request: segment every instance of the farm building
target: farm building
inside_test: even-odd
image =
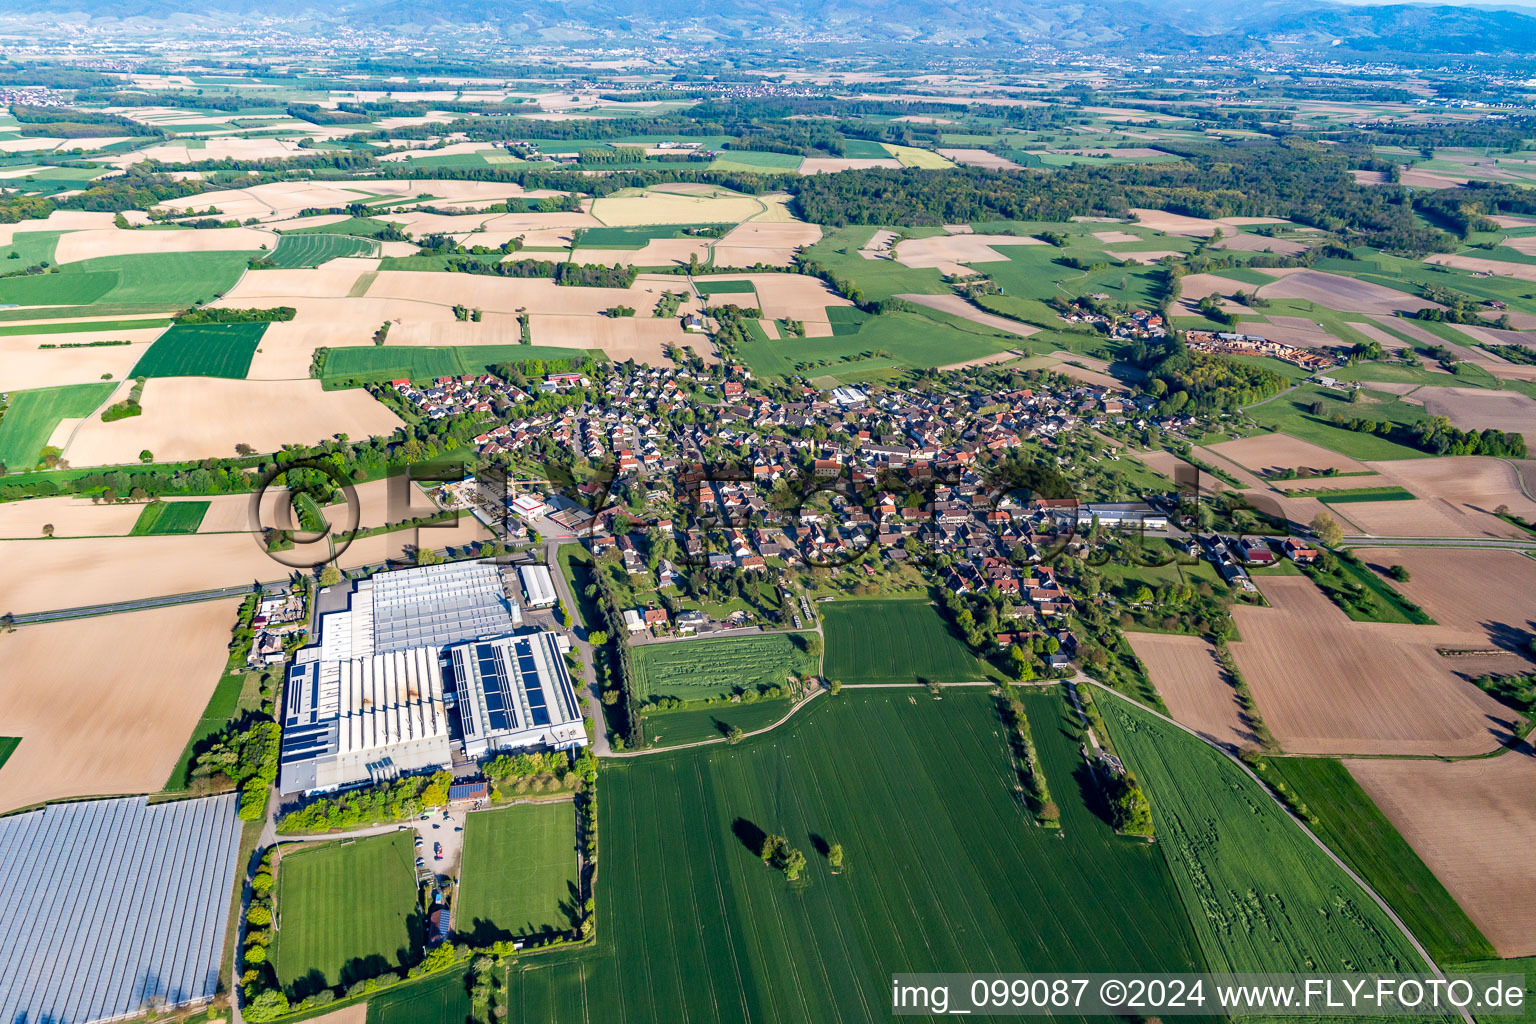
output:
[[[285,794],[332,789],[365,781],[381,781],[409,772],[452,764],[442,673],[436,647],[419,647],[336,661],[312,660],[293,664],[288,676],[280,769],[280,789]]]
[[[498,637],[453,645],[444,652],[444,672],[461,727],[465,755],[476,758],[497,751],[540,745],[567,750],[585,744],[586,736],[574,689],[562,656],[556,634],[548,631],[526,635]]]
[[[531,608],[541,608],[552,607],[556,602],[556,594],[550,569],[544,565],[522,566],[519,571],[524,592],[526,605]]]
[[[177,1007],[205,1002],[216,994],[241,832],[235,793],[214,797],[151,804],[143,797],[63,803],[0,819],[0,1020],[84,1023],[139,1015],[147,1006]]]

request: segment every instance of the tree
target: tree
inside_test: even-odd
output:
[[[843,685],[841,680],[837,679],[830,680],[829,689],[831,694],[836,695],[839,693]]]
[[[761,859],[766,863],[770,863],[778,857],[781,851],[788,848],[788,841],[784,836],[770,834],[764,837],[760,851]]]
[[[139,454],[140,462],[146,464],[151,463],[155,460],[152,451],[148,449],[144,449]]]
[[[792,848],[784,856],[783,870],[787,878],[791,881],[797,880],[806,865],[806,859],[803,853],[797,849]]]
[[[256,1022],[272,1021],[287,1014],[290,1009],[290,1002],[281,990],[272,989],[261,992],[243,1008],[244,1019]]]
[[[609,642],[609,636],[605,631],[597,630],[589,633],[587,639],[590,644],[595,647],[603,647]]]
[[[1401,582],[1409,582],[1411,578],[1411,573],[1404,565],[1395,564],[1390,567],[1388,571],[1392,578]]]
[[[827,859],[830,866],[836,871],[842,869],[844,858],[844,852],[841,844],[832,844],[827,853]]]
[[[416,550],[415,557],[415,562],[417,566],[434,565],[442,563],[442,557],[433,549],[426,547],[421,547]]]
[[[43,536],[51,538],[54,534],[55,530],[54,524],[45,524],[42,528],[42,532]]]
[[[319,585],[322,587],[328,587],[335,586],[341,583],[342,579],[342,574],[338,567],[333,563],[328,563],[321,571],[319,578]]]
[[[739,743],[744,736],[743,730],[739,726],[733,725],[729,729],[727,735],[728,743],[735,744]]]
[[[1312,530],[1322,544],[1327,547],[1337,547],[1343,541],[1343,530],[1339,523],[1330,515],[1326,512],[1319,512],[1312,520],[1310,526]]]
[[[823,641],[819,634],[812,634],[806,637],[805,644],[805,652],[812,657],[820,657],[823,651]]]

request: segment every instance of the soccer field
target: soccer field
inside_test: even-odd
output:
[[[10,471],[21,471],[34,468],[42,449],[62,420],[88,417],[111,395],[117,384],[109,382],[17,391],[11,394],[8,404],[0,418],[0,463]]]
[[[301,996],[322,988],[344,985],[414,961],[420,948],[422,924],[417,898],[412,840],[405,832],[326,844],[285,854],[278,871],[277,912],[280,924],[274,948],[275,967],[280,984],[291,993]]]
[[[820,606],[824,617],[826,640],[825,676],[847,683],[868,683],[925,681],[950,682],[988,679],[986,669],[959,638],[951,633],[938,608],[925,600],[837,601]]]
[[[1013,792],[1016,780],[990,696],[979,690],[946,693],[941,701],[911,690],[845,692],[820,698],[779,731],[737,744],[604,763],[597,948],[528,957],[512,968],[510,996],[516,1019],[574,1021],[871,1021],[888,1017],[891,971],[1201,970],[1205,968],[1157,847],[1119,837],[1082,802],[1073,776],[1081,758],[1064,732],[1066,704],[1056,692],[1025,695],[1047,774],[1062,806],[1062,832],[1035,828]],[[797,884],[762,862],[755,846],[764,832],[781,834],[806,855],[808,866]],[[818,844],[840,843],[847,854],[843,872],[832,872]]]
[[[245,323],[175,325],[158,337],[135,365],[132,376],[162,377],[204,376],[243,379],[267,326],[265,322]]]
[[[501,939],[572,930],[575,924],[568,908],[579,907],[575,804],[566,800],[553,803],[521,805],[469,814],[465,824],[463,865],[457,904],[454,909],[455,932],[477,946]]]

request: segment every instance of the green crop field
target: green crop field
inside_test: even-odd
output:
[[[899,311],[857,320],[842,314],[834,324],[834,337],[766,339],[751,321],[747,326],[755,340],[740,347],[741,359],[760,377],[800,373],[846,383],[889,376],[905,368],[934,367],[986,356],[1025,345],[1024,338],[934,310],[923,309],[919,312]]]
[[[1378,905],[1309,839],[1262,787],[1222,754],[1196,738],[1117,697],[1095,695],[1120,756],[1144,786],[1152,806],[1158,845],[1166,856],[1212,972],[1325,972],[1403,973],[1426,969],[1409,943]]]
[[[43,335],[122,330],[156,329],[169,326],[171,321],[164,318],[77,321],[0,326],[0,337],[27,335]]]
[[[751,281],[741,280],[721,280],[695,279],[695,285],[698,292],[707,298],[717,295],[733,296],[740,295],[753,295],[755,300],[755,287]],[[734,301],[727,298],[728,302]]]
[[[1494,948],[1339,760],[1326,758],[1271,758],[1266,760],[1265,777],[1271,784],[1282,783],[1295,801],[1304,805],[1315,821],[1312,829],[1389,903],[1439,963],[1495,958]]]
[[[814,674],[817,670],[816,660],[801,647],[806,638],[815,634],[776,634],[714,639],[700,639],[640,645],[633,649],[637,694],[644,699],[665,696],[688,700],[727,696],[733,693],[783,685],[790,675]]]
[[[748,703],[720,704],[647,714],[644,724],[644,739],[647,747],[674,746],[708,740],[717,740],[729,734],[732,728],[739,728],[745,733],[768,727],[788,713],[794,705],[787,699],[771,699]]]
[[[21,740],[19,737],[10,737],[0,736],[0,766],[1,768],[18,747]]]
[[[588,356],[603,359],[601,351],[525,345],[491,345],[454,347],[360,346],[333,348],[326,355],[320,377],[329,385],[349,380],[368,381],[400,379],[427,380],[442,376],[458,376],[483,372],[498,363],[534,360],[585,360]]]
[[[605,763],[599,815],[602,846],[596,946],[525,957],[511,967],[509,1019],[570,1022],[639,1021],[759,1021],[852,1022],[887,1018],[891,971],[1202,971],[1206,968],[1157,846],[1119,838],[1082,799],[1073,778],[1081,759],[1067,734],[1066,702],[1055,692],[1024,695],[1045,769],[1062,809],[1061,831],[1035,828],[1020,802],[992,697],[979,690],[947,692],[939,702],[910,690],[844,692],[816,700],[787,724],[764,738]],[[796,884],[762,862],[756,846],[763,832],[781,834],[806,855],[808,866]],[[819,844],[842,844],[847,858],[841,874],[831,871]]]
[[[49,314],[58,317],[160,311],[205,302],[233,287],[245,270],[251,254],[246,252],[192,252],[125,255],[95,258],[66,264],[56,273],[0,279],[0,303],[58,306]],[[37,315],[24,310],[12,310],[13,319]]]
[[[671,239],[697,237],[702,241],[709,241],[705,237],[688,235],[684,229],[708,226],[724,229],[732,225],[697,225],[678,224],[674,225],[655,225],[624,227],[602,227],[581,229],[577,244],[577,248],[618,249],[641,249],[652,239]],[[749,282],[747,290],[751,290]]]
[[[376,244],[346,233],[324,233],[317,232],[283,235],[269,257],[280,269],[311,268],[338,257],[365,256],[374,252]]]
[[[210,505],[209,501],[154,501],[145,506],[131,532],[131,536],[193,534],[197,532]]]
[[[246,323],[175,325],[158,337],[138,360],[131,375],[135,377],[177,377],[198,376],[243,379],[268,324],[264,322]]]
[[[36,465],[42,450],[62,420],[89,417],[112,393],[117,384],[107,382],[18,391],[11,393],[9,402],[0,416],[0,464],[12,471],[29,469]]]
[[[712,160],[708,166],[709,170],[723,170],[753,173],[792,173],[797,172],[803,158],[794,154],[785,154],[744,150],[729,150]]]
[[[462,1024],[470,1018],[471,1004],[463,970],[452,970],[387,992],[367,1001],[366,1024]]]
[[[332,223],[297,228],[280,232],[283,237],[311,235],[331,235],[373,237],[390,227],[389,222],[369,217],[352,217],[345,220]]]
[[[412,840],[403,832],[356,840],[346,840],[286,854],[278,871],[277,912],[280,923],[273,952],[278,979],[286,990],[301,995],[322,988],[348,984],[414,961],[421,939]]]
[[[1405,423],[1415,422],[1426,415],[1422,407],[1410,405],[1392,395],[1364,390],[1360,402],[1352,403],[1335,392],[1311,384],[1303,384],[1292,391],[1249,409],[1248,414],[1261,425],[1359,460],[1388,460],[1427,457],[1425,453],[1374,434],[1353,431],[1332,425],[1328,419],[1336,412],[1347,418],[1367,418]],[[1320,416],[1311,412],[1311,405],[1319,400],[1323,406]]]
[[[575,925],[571,908],[580,909],[575,809],[572,801],[520,805],[467,815],[459,893],[454,910],[455,932],[465,940],[482,946],[501,939],[570,931]]]
[[[0,303],[28,306],[60,306],[87,305],[101,299],[117,285],[117,277],[109,272],[80,272],[66,273],[62,271],[56,273],[47,273],[0,279]],[[78,263],[68,265],[72,268],[82,266]]]
[[[63,231],[30,231],[14,233],[9,245],[0,245],[0,272],[12,272],[54,260],[57,241]]]
[[[951,633],[938,608],[924,600],[890,600],[848,601],[840,600],[820,606],[824,617],[826,640],[825,676],[847,683],[867,683],[927,681],[948,682],[987,679],[986,670],[960,638]]]

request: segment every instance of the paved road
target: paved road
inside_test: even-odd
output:
[[[613,756],[601,710],[601,693],[596,674],[594,653],[591,645],[587,641],[588,629],[580,620],[581,605],[572,591],[559,565],[558,550],[562,542],[560,538],[551,538],[544,541],[545,563],[549,568],[557,593],[563,605],[570,613],[576,625],[569,633],[582,665],[582,680],[587,689],[589,700],[585,714],[590,724],[593,738],[593,752],[597,757]],[[567,538],[564,543],[572,542]]]

